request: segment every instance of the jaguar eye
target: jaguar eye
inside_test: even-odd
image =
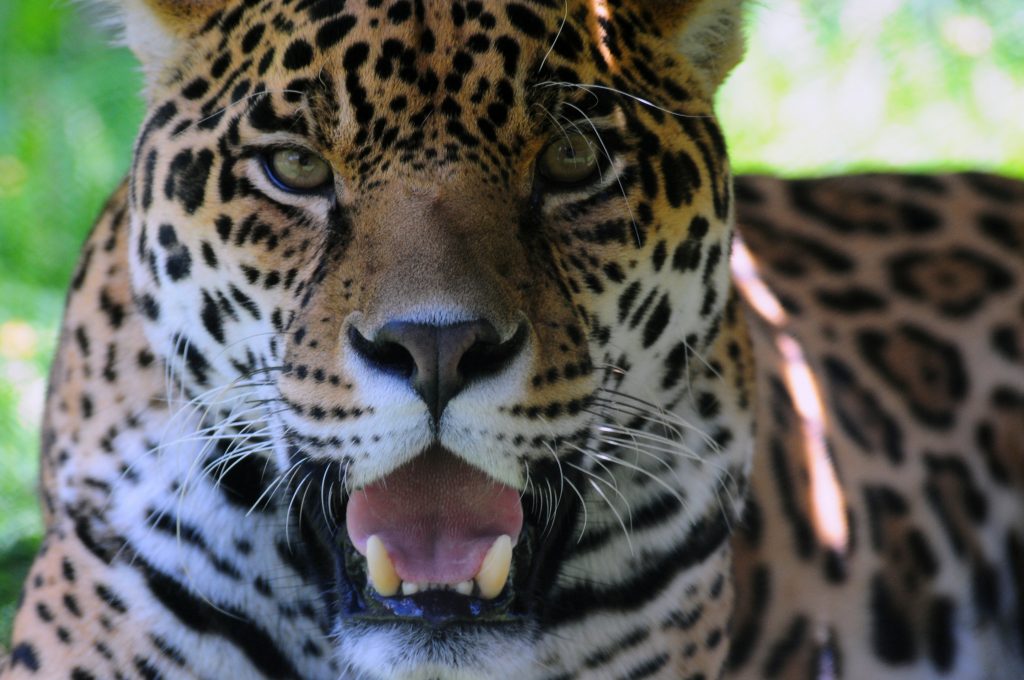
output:
[[[310,193],[324,186],[332,177],[331,167],[323,158],[307,150],[297,147],[288,147],[273,151],[265,163],[265,169],[270,179],[279,187],[287,191],[302,193]]]
[[[561,184],[576,184],[591,177],[599,166],[599,151],[598,142],[594,136],[573,131],[567,133],[552,141],[541,153],[538,160],[538,169],[545,178]]]

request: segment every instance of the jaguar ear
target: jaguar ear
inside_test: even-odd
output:
[[[743,29],[743,12],[747,0],[631,0],[642,6],[654,16],[657,24],[668,34],[674,36],[674,41],[679,51],[696,69],[707,84],[709,93],[713,93],[742,58],[745,48]]]
[[[121,30],[123,42],[132,50],[140,61],[147,76],[147,84],[151,85],[155,77],[187,49],[189,37],[233,0],[99,0],[99,4],[110,9],[115,25]]]

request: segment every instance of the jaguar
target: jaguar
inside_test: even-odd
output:
[[[19,602],[3,678],[600,679],[1024,678],[1024,185],[986,174],[871,175],[805,180],[732,176],[713,96],[743,52],[740,0],[110,0],[144,72],[147,109],[127,176],[94,224],[73,277],[50,381],[42,436],[40,498],[47,531]]]

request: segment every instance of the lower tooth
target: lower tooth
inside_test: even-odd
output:
[[[498,596],[507,582],[510,570],[512,555],[512,547],[511,536],[503,535],[496,539],[485,556],[475,580],[480,590],[480,594],[483,599],[492,599]]]
[[[366,546],[367,571],[370,582],[378,593],[385,597],[392,597],[398,592],[401,581],[385,548],[382,541],[375,534],[368,538]]]

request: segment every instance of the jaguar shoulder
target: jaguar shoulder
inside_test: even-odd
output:
[[[1021,674],[1024,624],[1024,222],[1024,182],[970,172],[950,175],[871,175],[790,181],[764,177],[736,178],[740,236],[733,258],[734,278],[749,306],[758,367],[758,438],[752,495],[736,541],[736,583],[739,593],[731,665],[744,677],[1015,678]]]

